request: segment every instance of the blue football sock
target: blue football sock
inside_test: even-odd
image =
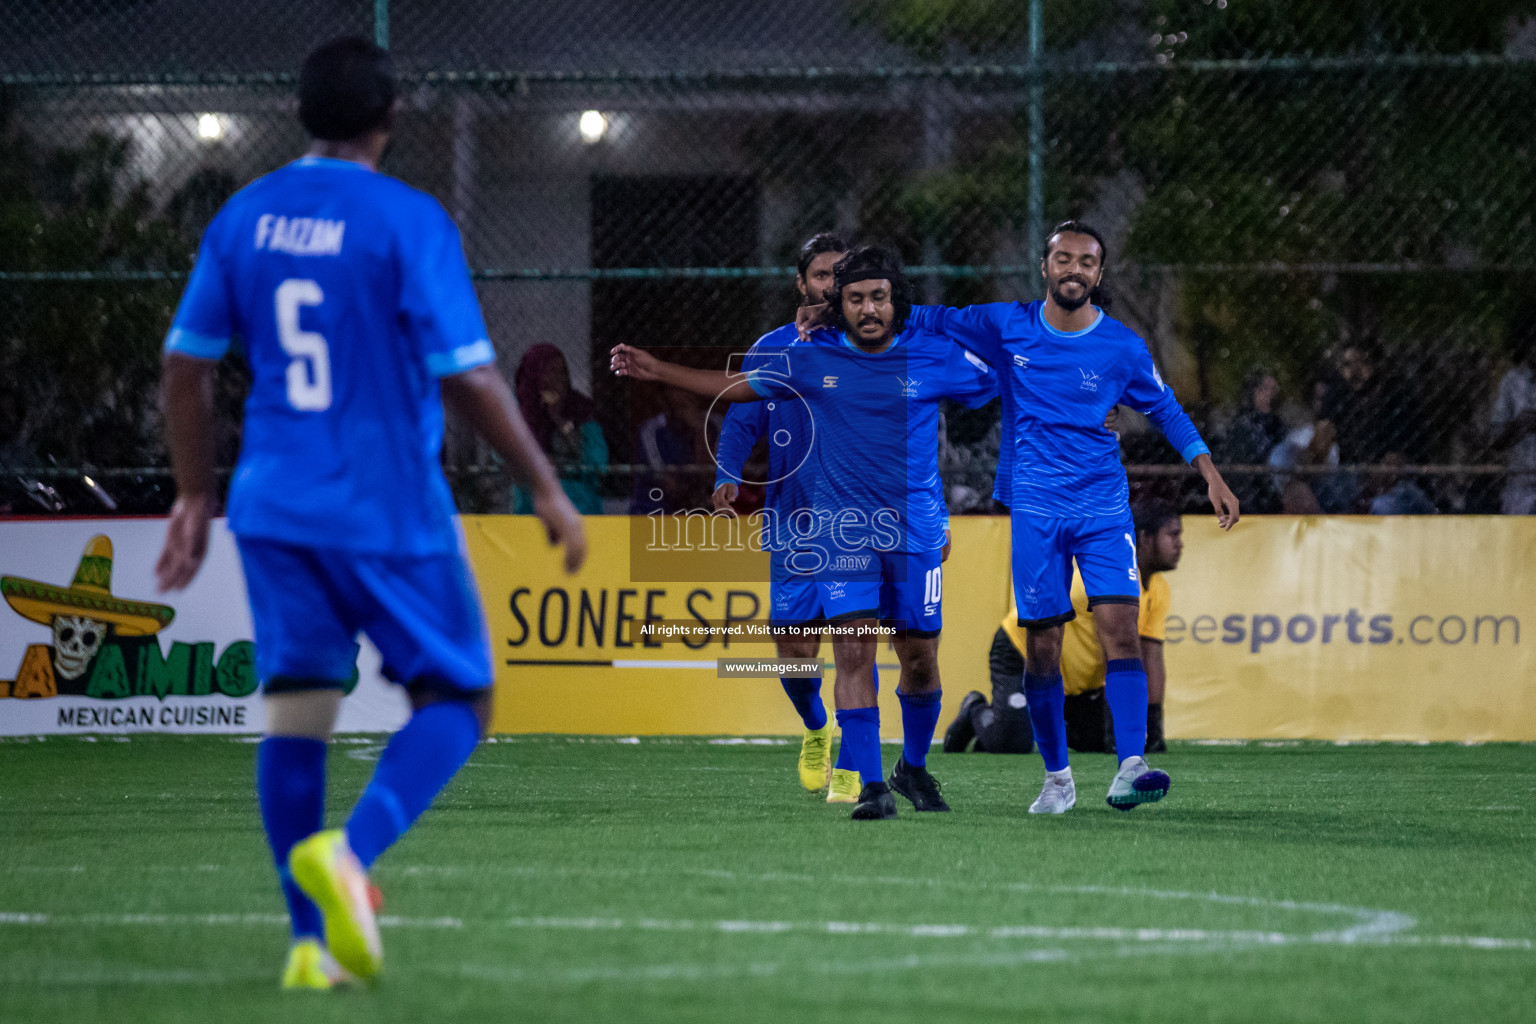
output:
[[[322,935],[322,922],[319,910],[294,883],[288,868],[288,855],[293,845],[323,828],[327,744],[319,739],[285,736],[268,736],[261,741],[257,750],[257,794],[263,823],[288,907],[295,939]]]
[[[460,701],[442,701],[417,710],[403,728],[394,735],[383,752],[373,776],[353,810],[345,827],[349,844],[365,868],[406,831],[466,761],[479,741],[479,722],[472,707]]]
[[[817,730],[823,728],[827,722],[827,715],[820,694],[822,680],[819,678],[781,677],[781,683],[807,730]]]
[[[1138,658],[1108,660],[1106,668],[1105,695],[1111,711],[1118,758],[1122,761],[1129,757],[1145,756],[1148,701],[1148,684],[1143,662]]]
[[[1058,673],[1048,677],[1034,675],[1026,671],[1024,681],[1027,708],[1036,741],[1047,771],[1059,771],[1069,767],[1064,712],[1064,692],[1062,676]]]
[[[859,771],[863,785],[885,781],[881,761],[879,733],[879,707],[841,709],[836,712],[836,717],[842,733],[842,748],[839,756],[846,752],[853,769]]]
[[[834,765],[835,770],[856,771],[856,765],[852,757],[851,749],[847,743],[840,741],[837,759]],[[874,663],[871,667],[876,693],[878,693],[879,676],[878,665]]]
[[[926,765],[926,757],[931,745],[940,714],[942,697],[942,690],[910,694],[898,690],[897,695],[901,705],[903,728],[903,758],[908,765],[922,767]]]
[[[834,770],[847,771],[857,770],[852,758],[851,748],[845,737],[840,741],[836,760],[834,764]]]

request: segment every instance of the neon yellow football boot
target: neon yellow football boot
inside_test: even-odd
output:
[[[306,938],[295,942],[290,948],[280,986],[284,990],[304,990],[327,991],[338,985],[353,981],[353,977],[336,963],[316,938]]]
[[[798,771],[801,784],[806,790],[815,792],[827,787],[831,777],[832,768],[831,745],[833,723],[830,717],[821,729],[805,730],[798,762]]]
[[[862,786],[861,777],[857,771],[834,769],[831,774],[827,798],[827,803],[857,803]]]
[[[382,950],[376,920],[370,899],[367,875],[348,845],[342,830],[329,830],[317,833],[294,845],[289,856],[290,872],[297,885],[319,908],[323,917],[326,947],[339,964],[358,978],[371,982],[382,966]]]

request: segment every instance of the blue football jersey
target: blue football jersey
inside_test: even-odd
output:
[[[443,430],[439,378],[492,362],[495,357],[468,271],[458,230],[440,204],[423,192],[353,162],[307,156],[260,179],[230,198],[210,225],[165,345],[167,351],[216,360],[238,336],[253,374],[240,453],[228,500],[229,527],[240,536],[367,552],[422,555],[458,550],[453,501],[439,462]]]
[[[772,400],[795,396],[804,399],[811,417],[812,452],[802,468],[818,535],[831,550],[851,551],[864,547],[885,551],[926,552],[942,547],[948,519],[938,467],[938,431],[941,399],[950,398],[977,408],[998,395],[997,375],[982,361],[939,336],[909,326],[882,354],[864,352],[842,334],[824,330],[783,350],[783,358],[748,375],[752,388]],[[787,527],[796,538],[814,535],[805,515],[789,519]]]
[[[943,334],[980,356],[998,371],[1004,425],[995,497],[1015,511],[1054,517],[1072,518],[1117,515],[1128,511],[1129,493],[1116,436],[1102,428],[1108,410],[1121,403],[1148,416],[1187,461],[1210,451],[1169,387],[1164,384],[1142,339],[1130,328],[1100,311],[1093,325],[1076,333],[1059,332],[1044,320],[1042,301],[1025,305],[1014,302],[960,307],[913,307],[912,320],[917,326]]]
[[[812,436],[809,406],[795,397],[731,404],[722,423],[716,454],[716,488],[727,482],[742,482],[743,466],[758,438],[768,438],[762,542],[764,550],[781,551],[789,546],[782,524],[785,518],[811,503],[806,485],[812,474],[801,470],[809,457]],[[800,340],[793,322],[761,336],[746,353],[741,366],[745,373],[767,368],[770,372],[785,359],[784,350]]]

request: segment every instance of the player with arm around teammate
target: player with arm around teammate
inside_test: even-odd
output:
[[[910,799],[918,810],[948,810],[925,763],[942,699],[936,652],[942,621],[942,557],[947,521],[937,469],[938,403],[945,396],[980,406],[993,397],[996,382],[982,361],[961,353],[943,339],[906,325],[911,289],[895,254],[874,247],[859,247],[837,263],[829,307],[836,312],[830,327],[787,349],[775,366],[744,375],[677,367],[624,344],[614,348],[611,362],[615,373],[664,382],[731,401],[804,400],[814,421],[817,436],[809,461],[813,529],[797,530],[796,573],[817,582],[822,611],[834,628],[835,698],[844,754],[864,783],[852,815],[857,820],[888,819],[896,814],[891,788]],[[877,647],[874,629],[882,617],[895,623],[902,678],[897,690],[903,717],[904,750],[887,784],[880,761],[879,724],[872,671]]]
[[[1221,478],[1201,437],[1161,378],[1142,339],[1090,301],[1104,274],[1105,246],[1097,231],[1070,220],[1050,233],[1040,263],[1048,298],[1027,305],[1011,301],[967,307],[913,307],[913,323],[959,342],[998,369],[1004,428],[999,464],[1007,467],[1009,479],[997,485],[1011,511],[1013,579],[1020,626],[1027,631],[1025,685],[1030,719],[1048,773],[1031,813],[1063,813],[1075,804],[1075,787],[1066,751],[1061,667],[1062,625],[1074,616],[1070,599],[1073,562],[1081,570],[1107,658],[1106,696],[1113,713],[1120,763],[1105,800],[1122,811],[1163,798],[1170,786],[1167,774],[1148,767],[1144,756],[1148,685],[1136,630],[1139,584],[1127,481],[1114,438],[1100,428],[1109,409],[1121,403],[1148,415],[1207,482],[1209,498],[1223,528],[1230,529],[1239,519],[1238,501]],[[806,310],[802,322],[813,323],[818,311]]]
[[[444,403],[481,432],[535,495],[535,511],[573,573],[586,557],[583,525],[529,431],[498,371],[455,226],[436,200],[376,170],[393,128],[395,83],[388,53],[359,37],[325,43],[306,59],[299,81],[299,115],[313,141],[307,154],[234,195],[210,224],[165,345],[163,390],[178,495],[156,570],[161,590],[184,588],[201,568],[216,502],[212,465],[213,367],[239,335],[253,375],[239,459],[228,499],[229,526],[238,543],[250,601],[267,728],[257,751],[257,800],[292,921],[293,938],[282,987],[327,989],[346,975],[372,979],[382,967],[382,951],[368,893],[367,868],[415,821],[468,757],[491,722],[492,684],[488,637],[440,462]],[[414,712],[382,752],[375,772],[342,829],[324,832],[325,756],[345,685],[355,670],[357,632],[365,632],[383,654],[385,675],[406,690]]]
[[[804,486],[810,475],[798,471],[808,454],[813,432],[803,402],[735,402],[728,407],[720,432],[716,455],[717,475],[712,502],[716,510],[728,511],[736,498],[748,456],[759,438],[768,438],[768,463],[763,521],[763,546],[770,551],[770,623],[775,629],[776,653],[780,659],[813,659],[819,655],[821,611],[815,581],[796,579],[788,567],[787,520],[810,501]],[[810,792],[828,788],[831,803],[856,799],[857,785],[848,793],[851,772],[834,773],[831,753],[832,725],[821,698],[821,678],[784,676],[780,682],[805,726],[797,768],[801,785]],[[849,249],[844,239],[825,231],[808,239],[800,249],[795,280],[803,304],[821,304],[833,285],[833,267]],[[798,338],[792,322],[764,335],[749,349],[743,361],[743,371],[755,371]]]

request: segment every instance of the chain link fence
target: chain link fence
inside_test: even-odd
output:
[[[794,314],[794,254],[807,235],[828,229],[898,247],[928,300],[958,304],[1036,296],[1043,230],[1070,215],[1097,225],[1109,239],[1113,313],[1139,329],[1252,511],[1536,512],[1536,87],[1536,0],[1284,0],[532,0],[514,5],[483,0],[9,0],[0,11],[0,498],[12,513],[164,510],[171,494],[155,399],[159,347],[204,225],[235,188],[304,151],[292,93],[304,53],[336,33],[359,33],[389,45],[404,81],[404,108],[386,170],[438,196],[461,226],[493,338],[509,380],[541,344],[540,373],[524,372],[525,398],[561,391],[560,362],[583,400],[557,401],[545,434],[551,452],[607,511],[641,510],[661,477],[680,506],[706,502],[712,478],[703,408],[606,374],[611,344],[738,350]],[[949,411],[942,450],[954,511],[987,511],[998,429],[995,409]],[[1204,496],[1162,441],[1131,413],[1117,425],[1136,486],[1200,508]],[[484,450],[454,434],[445,453],[466,511],[517,507]],[[221,462],[233,463],[245,376],[235,356],[220,376]]]

